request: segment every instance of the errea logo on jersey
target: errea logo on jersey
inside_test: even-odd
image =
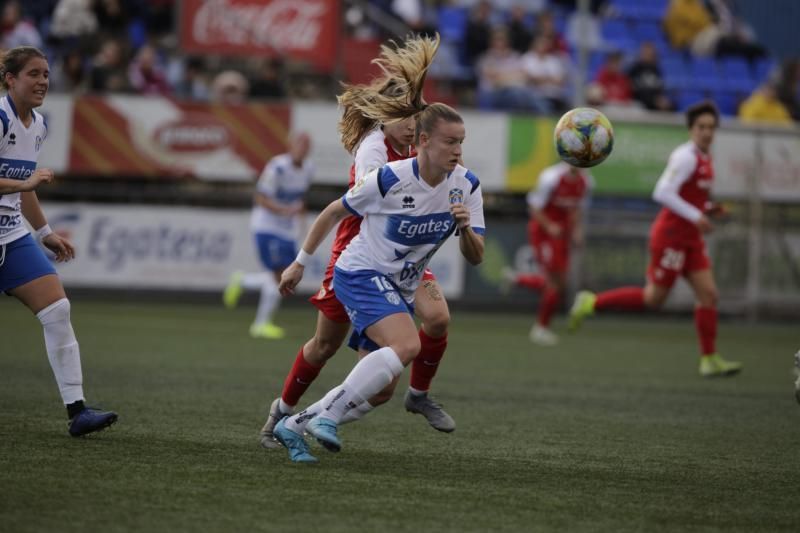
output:
[[[414,198],[411,196],[406,195],[402,200],[402,207],[405,208],[413,208],[415,207]]]

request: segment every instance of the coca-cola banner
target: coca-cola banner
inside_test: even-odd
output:
[[[213,105],[198,103],[180,103],[164,98],[148,98],[133,96],[114,95],[106,97],[83,97],[75,100],[69,156],[69,169],[74,174],[102,175],[111,178],[122,176],[141,176],[187,178],[217,181],[249,181],[258,176],[268,160],[286,149],[290,110],[288,105],[255,104],[237,105]]]
[[[286,55],[312,63],[321,70],[332,71],[335,64],[339,31],[339,0],[182,0],[181,5],[181,46],[187,52],[232,55],[254,55],[263,56]]]

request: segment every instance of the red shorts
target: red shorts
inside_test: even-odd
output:
[[[647,272],[648,279],[656,285],[670,288],[679,276],[685,276],[692,272],[709,269],[712,265],[706,251],[706,247],[703,239],[694,242],[674,243],[651,243],[650,250],[651,257]]]
[[[529,242],[534,252],[536,260],[540,267],[547,273],[558,274],[567,273],[569,266],[569,241],[563,238],[554,238],[549,236],[542,231],[537,229],[529,230]]]

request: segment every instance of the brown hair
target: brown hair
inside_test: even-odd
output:
[[[390,124],[415,115],[424,109],[425,103],[422,94],[427,72],[439,47],[440,40],[438,34],[433,39],[419,36],[407,39],[402,46],[390,41],[391,46],[382,45],[380,56],[371,62],[381,68],[382,74],[367,85],[344,85],[345,91],[337,98],[344,111],[338,125],[338,129],[344,147],[352,153],[364,135],[381,124]]]
[[[704,100],[689,107],[686,112],[687,126],[690,130],[692,128],[696,120],[703,114],[710,114],[714,116],[716,125],[719,125],[720,115],[719,110],[713,101],[709,100]]]
[[[424,132],[429,135],[432,133],[439,120],[443,120],[447,122],[463,123],[463,119],[455,109],[443,103],[435,103],[430,105],[426,105],[424,110],[419,113],[416,118],[415,144],[419,144],[420,133]]]
[[[0,61],[0,83],[4,89],[8,90],[9,87],[6,80],[7,73],[17,76],[31,59],[37,57],[46,59],[45,54],[37,48],[30,46],[20,46],[8,50],[2,54]]]

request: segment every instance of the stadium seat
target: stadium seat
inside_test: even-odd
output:
[[[442,40],[457,43],[462,42],[464,38],[468,21],[468,11],[466,8],[454,6],[442,6],[438,12],[438,27]]]
[[[708,89],[715,89],[719,87],[721,80],[718,74],[716,62],[710,58],[702,58],[694,57],[691,62],[689,71],[690,79],[690,87],[703,90]]]
[[[712,95],[712,99],[714,100],[722,114],[728,116],[733,116],[737,115],[739,99],[735,93],[731,91],[715,91]]]
[[[660,63],[665,82],[668,88],[686,88],[689,84],[689,73],[686,64],[681,55],[670,55],[663,58]]]
[[[680,111],[685,111],[690,106],[700,101],[704,100],[706,96],[704,92],[695,90],[682,90],[677,92],[677,104]]]
[[[766,81],[771,74],[775,66],[775,64],[773,60],[769,58],[763,58],[756,62],[754,72],[755,76],[755,80],[759,83]]]

